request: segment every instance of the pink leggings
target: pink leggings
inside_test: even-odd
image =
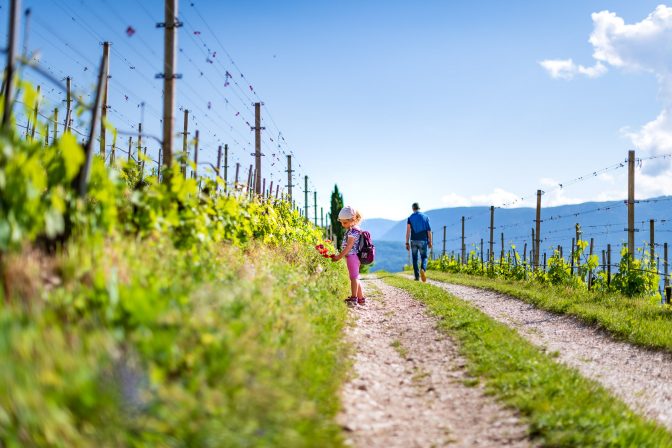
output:
[[[359,276],[360,261],[357,254],[351,254],[346,256],[346,261],[349,273],[349,279],[358,279]]]

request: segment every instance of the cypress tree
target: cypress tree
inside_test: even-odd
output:
[[[339,190],[336,184],[334,190],[331,195],[331,211],[330,216],[333,232],[336,238],[335,244],[337,249],[340,248],[341,243],[344,234],[344,230],[338,220],[338,215],[340,211],[344,206],[343,197]]]

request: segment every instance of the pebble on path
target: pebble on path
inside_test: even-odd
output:
[[[558,355],[558,360],[576,369],[584,376],[598,382],[629,405],[634,411],[658,422],[672,430],[672,354],[651,350],[616,340],[597,328],[584,323],[573,317],[551,313],[537,308],[521,300],[499,293],[466,286],[430,281],[429,282],[474,305],[487,315],[517,330],[519,334],[535,345]]]
[[[454,342],[436,328],[436,318],[430,316],[423,304],[410,297],[407,293],[375,279],[366,282],[381,292],[377,297],[370,297],[366,305],[353,308],[355,323],[347,331],[347,339],[354,347],[355,354],[352,379],[345,385],[342,394],[343,409],[338,419],[345,432],[347,443],[353,446],[370,448],[459,446],[464,447],[521,447],[530,446],[527,426],[521,422],[515,411],[500,404],[491,395],[486,395],[476,379],[470,378],[465,368],[466,362],[459,354]]]

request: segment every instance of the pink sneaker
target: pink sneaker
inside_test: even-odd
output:
[[[360,305],[364,305],[366,302],[366,298],[358,298],[357,300],[357,304]]]

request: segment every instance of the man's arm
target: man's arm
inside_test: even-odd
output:
[[[428,247],[431,249],[433,246],[433,235],[431,230],[430,230],[427,232],[428,236]]]
[[[410,248],[410,243],[409,241],[411,233],[411,225],[409,224],[407,224],[406,237],[405,242],[406,240],[406,247],[408,251]]]

